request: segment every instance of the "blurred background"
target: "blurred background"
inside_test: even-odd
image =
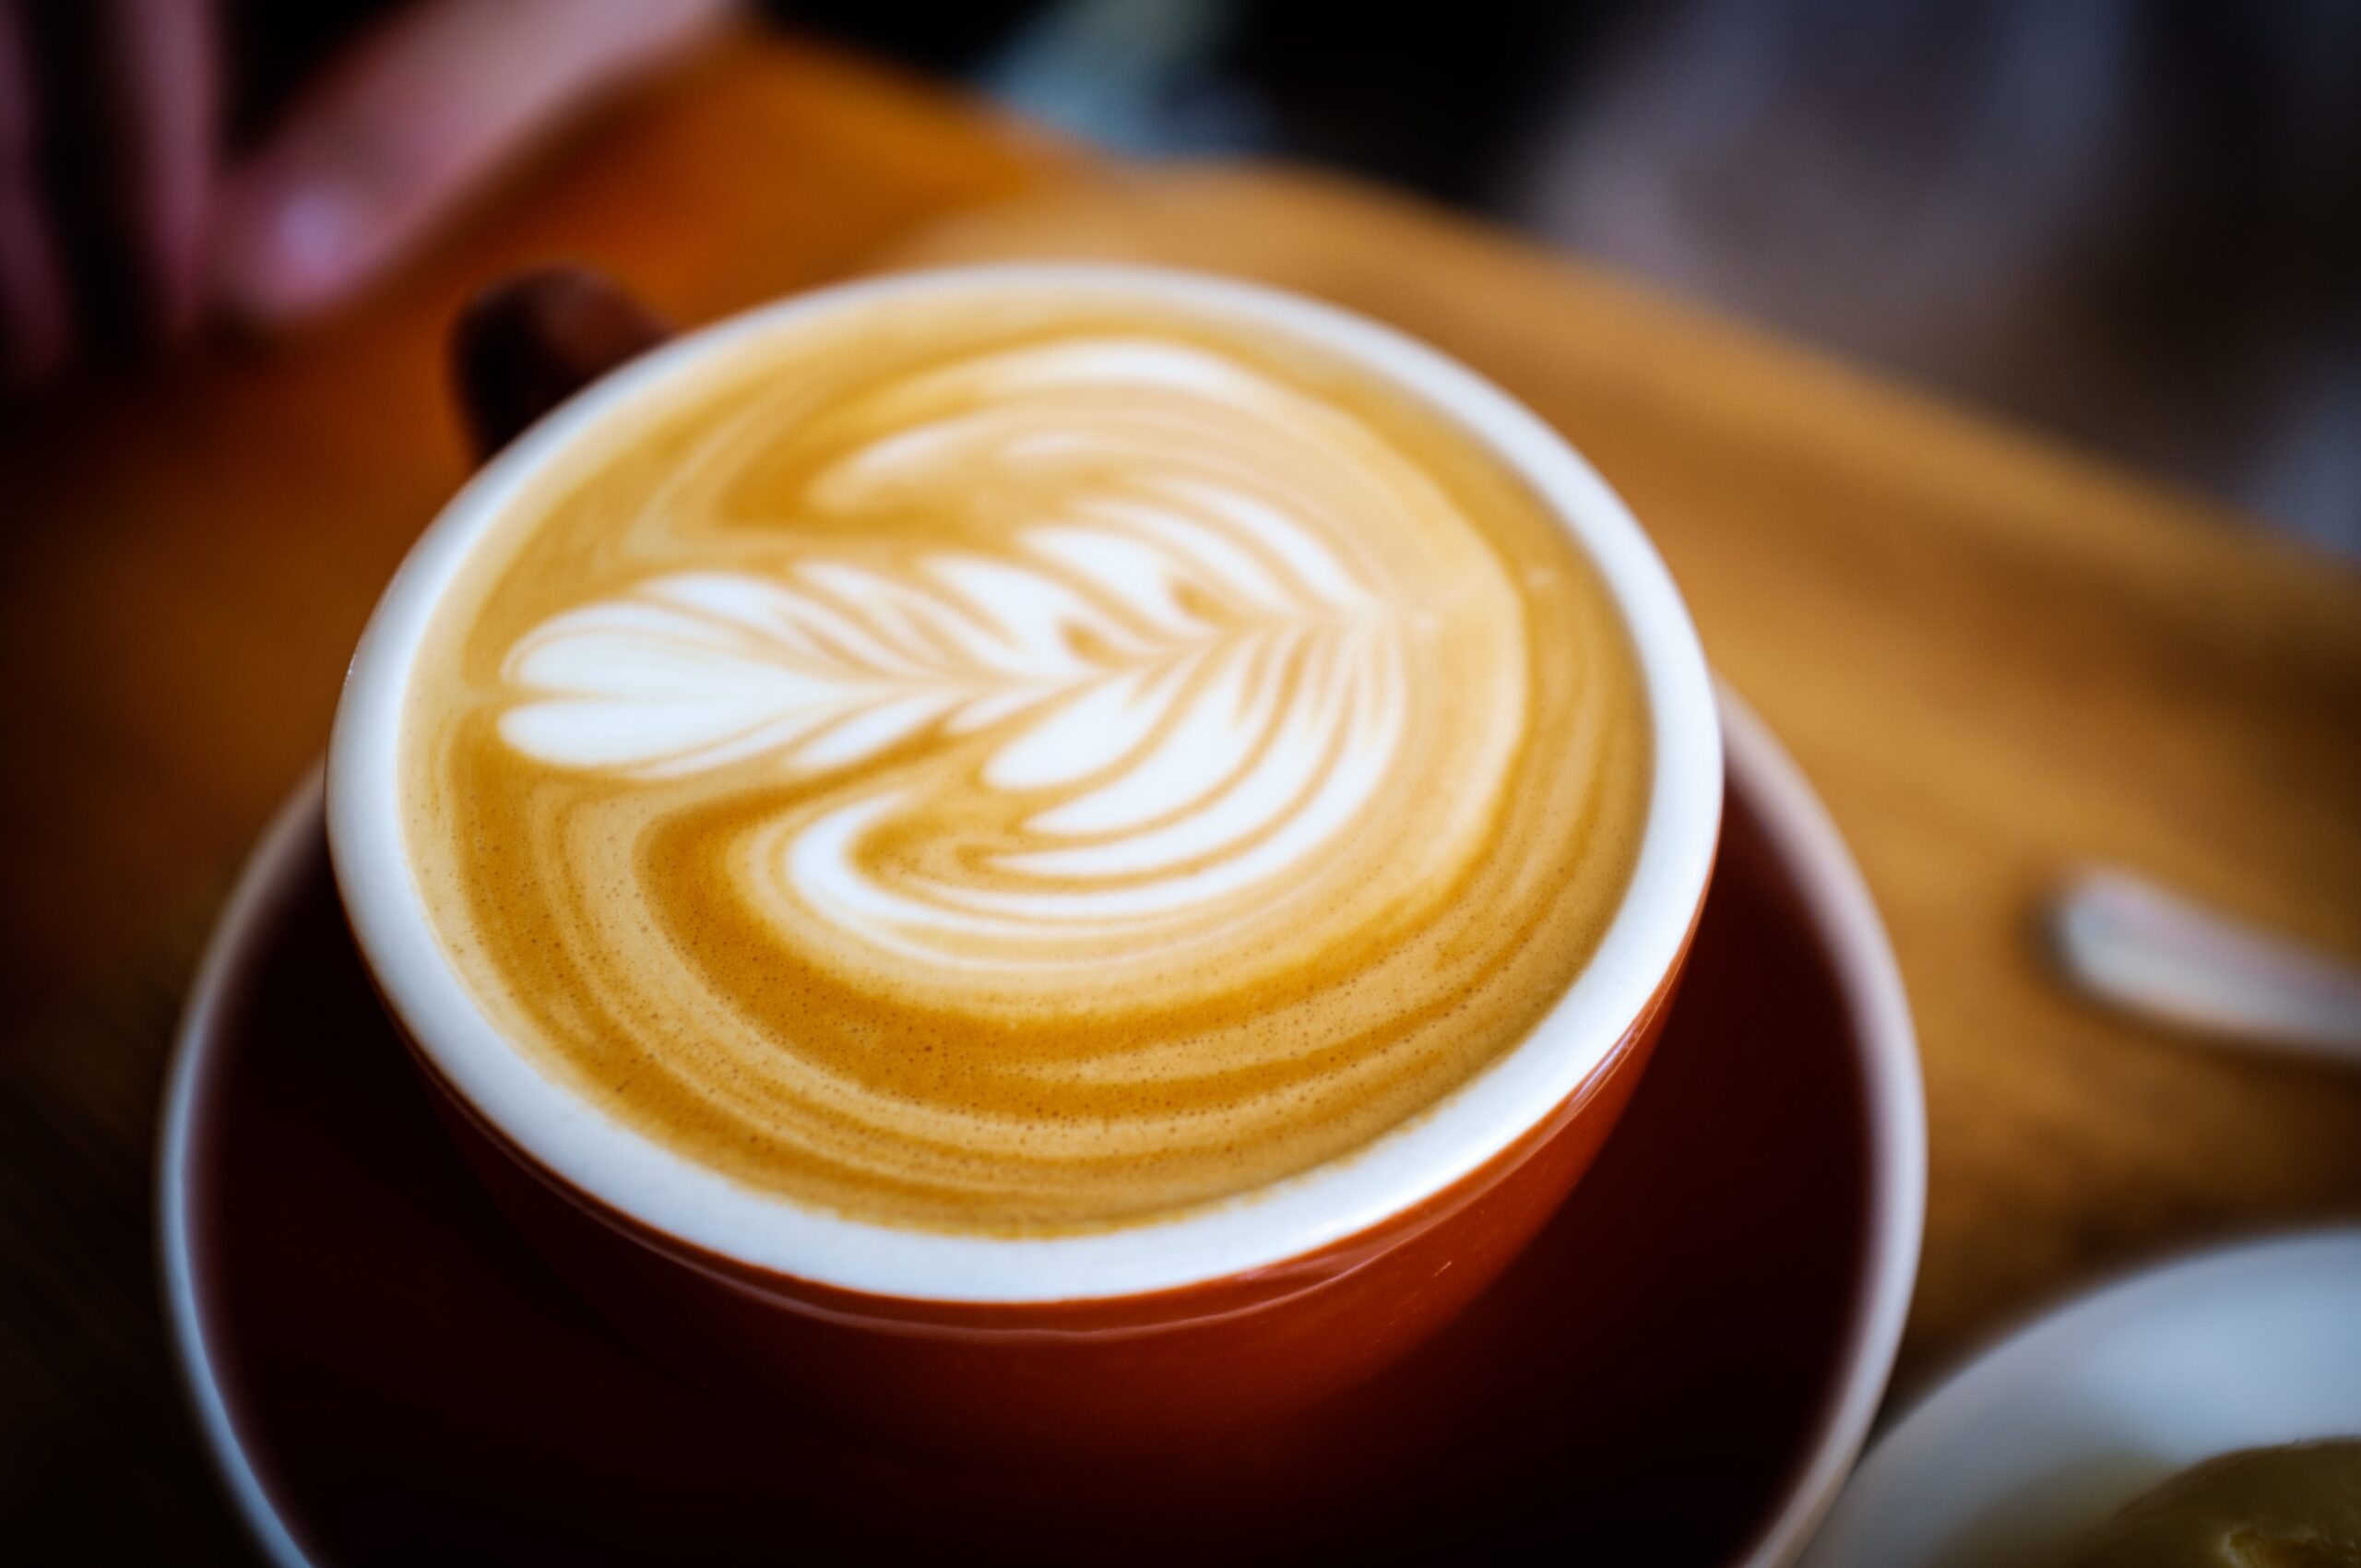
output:
[[[2361,7],[2344,0],[1880,3],[1877,0],[1456,0],[1451,6],[1349,6],[1307,0],[1001,0],[879,6],[854,0],[770,0],[763,17],[960,83],[1069,136],[1140,157],[1276,155],[1357,170],[1485,213],[1821,345],[2163,472],[2336,551],[2361,547]],[[327,297],[292,275],[341,243],[336,211],[278,211],[257,191],[305,155],[442,159],[426,183],[463,188],[535,134],[718,24],[725,0],[105,0],[86,6],[19,0],[0,8],[0,178],[48,187],[1,202],[0,299],[15,300],[12,360],[44,366],[140,338],[89,302],[123,294],[141,244],[213,253],[219,296],[261,318],[303,313]],[[127,137],[172,137],[212,113],[228,175],[209,189],[149,170],[145,202],[183,208],[178,237],[106,241],[105,165]],[[24,324],[26,297],[62,291],[85,304],[71,346]],[[354,60],[402,19],[416,35],[408,74]],[[206,308],[199,285],[175,284],[158,309],[177,331]],[[432,192],[392,220],[405,244],[436,218]],[[144,55],[108,63],[125,32],[153,40]],[[403,113],[451,123],[384,131]]]
[[[809,22],[971,79],[1033,116],[1093,140],[1147,154],[1277,153],[1359,170],[1494,216],[1837,350],[2037,422],[2221,494],[2259,516],[2349,552],[2361,551],[2361,6],[2329,0],[2226,6],[2153,0],[1959,0],[1904,6],[1880,0],[1583,0],[1377,6],[1221,0],[1059,0],[951,8],[965,24],[946,30],[925,6],[801,6]]]

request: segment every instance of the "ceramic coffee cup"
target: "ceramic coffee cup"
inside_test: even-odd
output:
[[[674,340],[600,376],[492,458],[424,533],[384,595],[353,659],[337,719],[326,782],[331,848],[342,902],[374,980],[471,1168],[524,1235],[588,1301],[656,1354],[708,1382],[758,1397],[790,1397],[897,1435],[1005,1450],[1099,1452],[1233,1429],[1330,1395],[1378,1371],[1451,1319],[1509,1264],[1586,1170],[1630,1098],[1671,1002],[1713,866],[1724,787],[1714,698],[1696,636],[1663,564],[1622,503],[1552,429],[1466,368],[1386,328],[1304,298],[1184,274],[1116,267],[1016,268],[910,275],[811,293]],[[1479,438],[1539,497],[1594,564],[1630,627],[1651,736],[1653,772],[1628,888],[1585,967],[1530,1034],[1429,1109],[1357,1152],[1238,1199],[1111,1229],[1055,1235],[957,1234],[872,1224],[798,1206],[682,1159],[574,1097],[504,1041],[439,946],[405,852],[397,800],[397,721],[427,622],[475,542],[543,467],[742,341],[799,314],[1043,278],[1154,303],[1176,301],[1334,354],[1422,400]],[[569,358],[505,329],[477,332],[467,364],[478,425],[502,434],[524,404],[640,347],[632,313],[593,297]],[[539,352],[555,366],[499,375],[502,358]]]

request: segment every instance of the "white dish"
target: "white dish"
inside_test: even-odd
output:
[[[2239,1244],[2161,1266],[2094,1291],[2036,1320],[1969,1362],[1890,1429],[1857,1470],[1805,1560],[1808,1568],[1956,1568],[2041,1562],[2171,1474],[2220,1452],[2361,1432],[2361,1226]]]

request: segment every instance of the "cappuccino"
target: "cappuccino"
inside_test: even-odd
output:
[[[441,948],[504,1039],[544,1075],[678,1156],[803,1206],[888,1226],[991,1235],[1103,1230],[1230,1199],[1344,1157],[1421,1114],[1525,1038],[1582,969],[1621,903],[1648,812],[1652,744],[1634,650],[1613,599],[1551,509],[1474,433],[1343,355],[1179,305],[1112,304],[1018,284],[988,295],[882,297],[792,321],[607,414],[510,498],[436,608],[403,699],[398,789],[406,854]]]

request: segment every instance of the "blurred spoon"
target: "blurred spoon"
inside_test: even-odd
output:
[[[2268,1048],[2322,1057],[2361,1067],[2361,968],[2241,921],[2120,869],[2101,866],[2079,872],[2055,898],[2050,927],[2056,956],[2067,977],[2086,993],[2133,1014]]]

